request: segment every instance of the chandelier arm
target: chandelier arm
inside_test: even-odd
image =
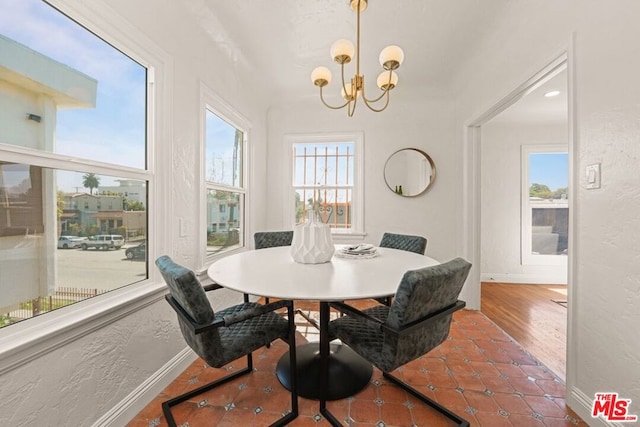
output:
[[[327,107],[331,109],[337,110],[346,107],[349,103],[349,101],[348,101],[343,104],[339,106],[334,106],[330,105],[324,100],[323,93],[323,89],[324,88],[320,87],[320,98],[323,104]]]
[[[367,99],[364,95],[364,90],[362,96],[362,97],[364,101],[368,104],[372,103],[376,103],[381,100],[384,96],[389,94],[390,89],[385,89],[378,97],[374,99]]]
[[[341,76],[342,88],[345,94],[351,94],[347,92],[345,80],[344,71],[344,64],[341,64]],[[353,86],[351,89],[353,90]]]
[[[372,103],[376,103],[386,95],[391,89],[392,74],[392,70],[389,70],[389,77],[386,89],[383,89],[381,95],[374,99],[367,99],[364,92],[364,85],[363,88],[362,94],[363,98],[367,104]],[[388,99],[387,102],[388,104]]]
[[[348,114],[348,117],[352,117],[355,111],[357,103],[357,101],[354,97],[353,102],[348,102],[347,110]]]
[[[385,103],[383,107],[379,109],[375,108],[371,105],[372,101],[369,101],[363,98],[366,106],[371,110],[375,112],[381,112],[386,109],[389,103],[390,98],[390,94],[388,89],[385,93],[387,95]],[[382,96],[377,99],[378,101]]]

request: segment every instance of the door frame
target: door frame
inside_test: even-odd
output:
[[[577,267],[576,260],[577,236],[575,230],[577,214],[576,191],[579,180],[577,173],[578,147],[576,113],[575,56],[575,42],[572,34],[568,47],[514,89],[500,99],[488,109],[465,123],[463,131],[463,145],[462,149],[463,165],[462,217],[463,226],[462,252],[474,265],[468,279],[474,285],[472,288],[470,306],[480,308],[481,225],[481,126],[541,85],[550,78],[566,69],[567,73],[569,183],[570,196],[569,201],[569,229],[567,269],[567,301],[575,301],[575,289],[573,283]],[[571,361],[575,359],[575,347],[574,326],[575,312],[572,304],[568,304],[567,317],[566,392],[568,398],[576,382],[576,369]]]

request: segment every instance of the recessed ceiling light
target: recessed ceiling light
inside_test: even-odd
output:
[[[554,91],[550,91],[544,94],[545,97],[554,97],[560,94],[560,91],[556,90],[552,90]]]

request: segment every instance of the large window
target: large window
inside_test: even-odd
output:
[[[293,223],[298,224],[304,222],[309,211],[314,209],[322,221],[330,225],[334,234],[362,234],[362,167],[361,163],[362,153],[362,137],[359,133],[348,135],[305,135],[287,136],[292,155],[292,167],[291,180],[293,192],[293,201],[287,210],[292,214]]]
[[[566,257],[568,249],[568,156],[565,145],[551,145],[537,146],[523,146],[523,181],[522,216],[522,254],[523,264],[555,264],[566,263]]]
[[[246,187],[244,174],[246,173],[245,162],[246,123],[233,112],[207,88],[203,86],[204,115],[204,172],[206,207],[206,258],[240,248],[244,246],[245,212]]]
[[[147,68],[47,4],[38,0],[0,0],[0,162],[0,328],[145,279],[148,275],[146,251],[128,249],[140,246],[148,238],[147,215],[147,191],[152,177],[147,168]]]

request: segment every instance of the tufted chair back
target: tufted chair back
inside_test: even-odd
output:
[[[293,231],[291,230],[289,231],[280,231],[258,232],[254,233],[254,237],[255,249],[261,249],[273,247],[286,246],[290,246],[292,243],[293,235]]]
[[[427,244],[427,239],[421,236],[406,235],[391,233],[384,233],[380,242],[379,246],[413,252],[424,255]]]
[[[386,320],[386,325],[393,329],[399,329],[456,303],[471,266],[472,265],[460,257],[448,262],[434,266],[405,272],[397,291]],[[449,314],[425,325],[406,335],[400,337],[389,335],[385,336],[382,352],[388,357],[389,368],[400,366],[430,351],[444,341],[448,335],[453,314]]]
[[[194,272],[176,263],[169,256],[161,256],[156,260],[156,264],[170,290],[170,295],[195,323],[204,325],[214,321],[215,314],[202,286],[196,277]],[[179,324],[183,337],[190,347],[204,360],[211,366],[218,366],[222,354],[219,333],[217,329],[206,331],[196,335],[190,325],[178,315]]]

